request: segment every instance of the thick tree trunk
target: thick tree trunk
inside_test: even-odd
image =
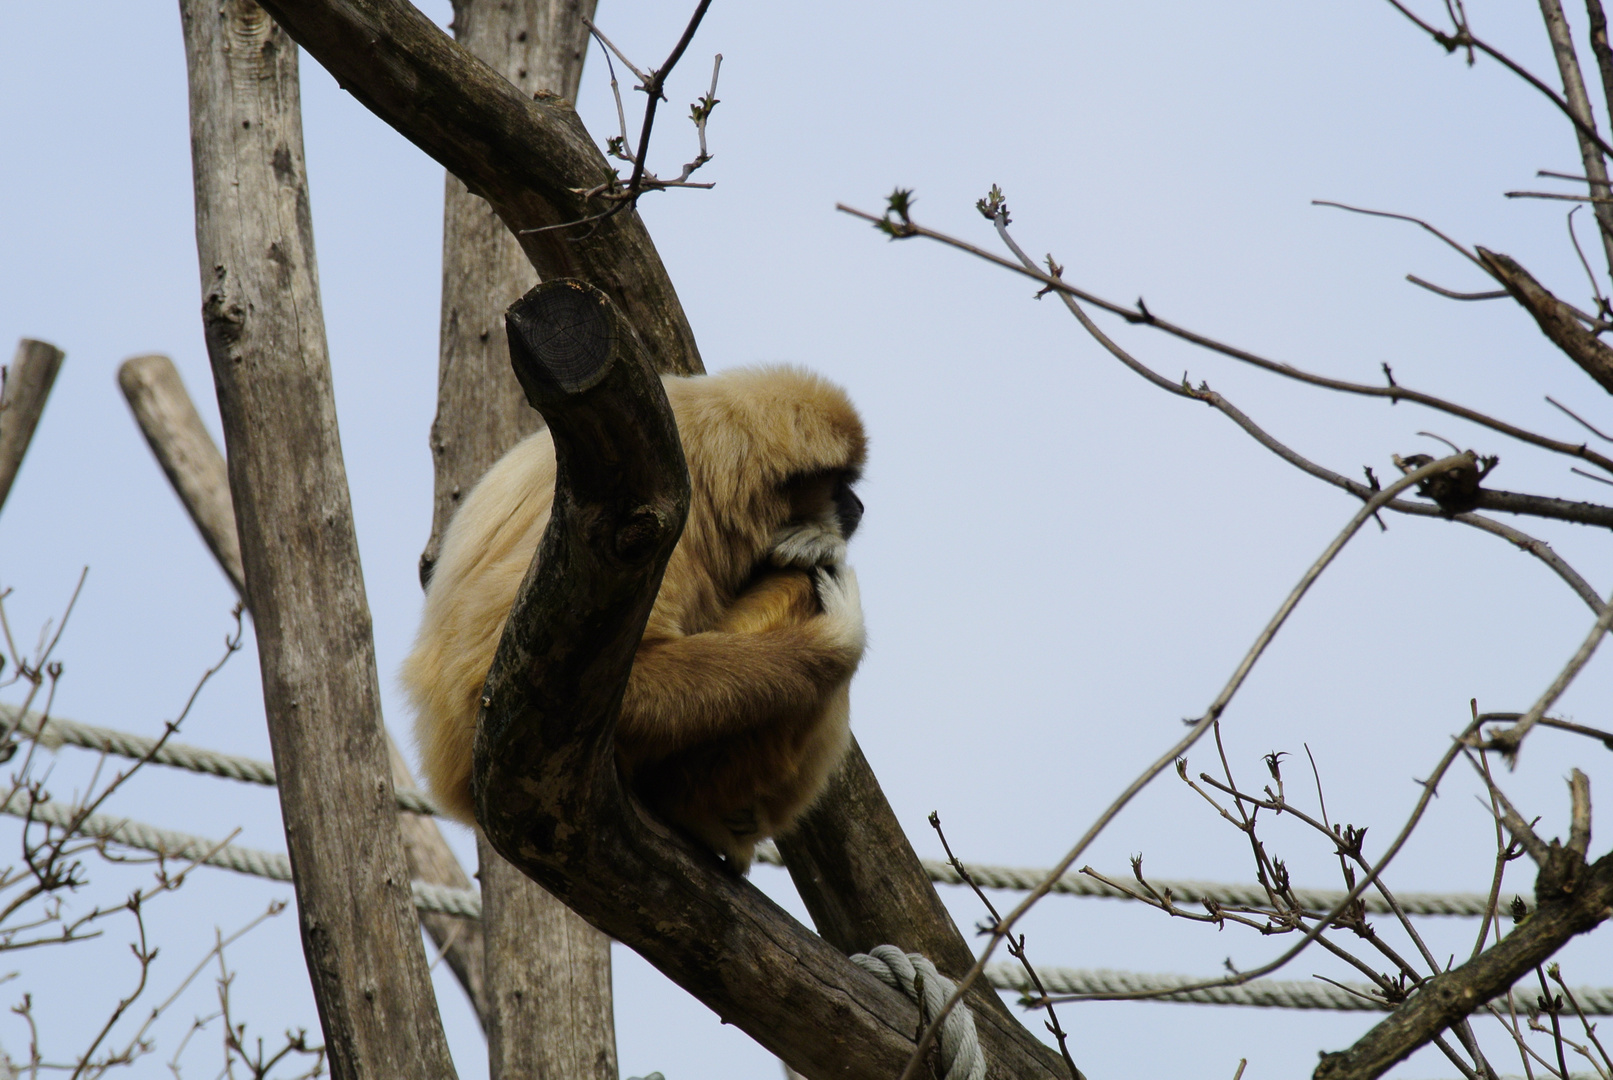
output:
[[[191,125],[204,326],[220,405],[247,596],[257,637],[265,704],[306,956],[333,1078],[453,1077],[413,906],[381,716],[372,634],[339,440],[318,287],[303,154],[295,46],[252,0],[181,0],[190,83]]]
[[[490,1080],[522,1080],[539,1077],[616,1080],[617,1070],[611,987],[610,941],[479,840],[488,1013],[487,1022]],[[477,479],[520,438],[543,425],[541,417],[527,404],[510,366],[502,312],[537,281],[535,273],[520,246],[491,207],[450,173],[446,179],[438,409],[431,433],[435,475],[432,534],[421,560],[422,581],[428,579],[449,518]],[[580,17],[593,15],[593,0],[460,0],[455,7],[454,29],[459,42],[528,95],[542,91],[574,99],[589,35]]]

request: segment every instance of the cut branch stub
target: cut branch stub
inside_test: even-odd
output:
[[[1479,247],[1475,251],[1485,267],[1534,318],[1544,334],[1608,392],[1613,394],[1613,349],[1587,330],[1570,307],[1547,290],[1519,264],[1508,256]]]

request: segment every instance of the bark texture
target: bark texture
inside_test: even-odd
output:
[[[120,388],[150,449],[214,558],[239,595],[244,599],[245,583],[225,460],[203,423],[170,358],[152,353],[128,359],[117,370]]]
[[[637,215],[625,213],[581,227],[574,224],[605,208],[582,194],[608,181],[610,169],[565,98],[526,95],[454,43],[403,0],[265,0],[280,24],[367,107],[464,181],[469,190],[485,198],[519,239],[529,262],[545,280],[571,275],[594,284],[619,307],[618,320],[631,328],[654,371],[692,373],[703,371],[693,337],[664,269]],[[802,932],[781,912],[741,919],[769,959],[757,962],[736,942],[734,930],[711,910],[724,905],[732,882],[688,881],[687,863],[638,862],[629,875],[611,878],[629,895],[643,894],[634,919],[654,920],[658,895],[681,895],[671,911],[701,911],[699,923],[711,936],[681,935],[676,947],[649,930],[621,938],[649,957],[724,1016],[732,1016],[770,1047],[779,1044],[764,1018],[739,1019],[762,998],[761,1013],[780,1018],[798,1052],[805,1042],[822,1075],[842,1075],[833,1061],[879,1072],[882,1054],[847,1055],[841,1032],[841,974],[822,984],[800,981],[800,969],[782,960],[770,930],[778,919],[789,928],[780,941]],[[1041,1044],[1017,1026],[1008,1035],[997,1029],[986,1037],[1004,1053],[994,1056],[993,1075],[1043,1075],[1047,1070]],[[625,901],[621,893],[600,903],[570,888],[561,897],[601,926]],[[875,1017],[872,1026],[911,1045],[913,1009],[901,1002],[899,1023],[887,1031]],[[768,976],[788,977],[795,999],[781,1004]],[[824,876],[824,890],[853,891],[858,884]],[[561,888],[561,876],[543,876],[523,861],[522,868],[551,888]],[[896,1044],[887,1042],[884,1063],[900,1069]],[[821,956],[822,941],[805,934],[812,944],[799,946]],[[756,993],[736,996],[731,978]],[[675,884],[646,875],[682,874]],[[950,926],[929,929],[938,939],[951,932]],[[858,993],[883,991],[869,980]],[[556,821],[596,821],[586,814]],[[756,898],[744,890],[746,911]]]
[[[560,1077],[617,1080],[609,940],[505,861],[479,837],[480,882],[483,899],[482,937],[487,993],[487,1027],[490,1080]],[[520,438],[542,426],[542,418],[526,402],[511,369],[502,312],[537,281],[524,252],[491,206],[450,173],[446,178],[438,410],[430,433],[435,472],[432,534],[421,560],[422,584],[427,581],[449,519],[476,480]],[[593,17],[593,0],[460,0],[455,6],[454,29],[459,42],[525,94],[546,92],[574,100],[589,35],[581,17]]]
[[[181,0],[189,83],[203,321],[219,402],[248,601],[258,642],[264,699],[296,891],[303,944],[333,1078],[453,1077],[412,902],[381,713],[372,635],[338,434],[318,287],[301,134],[296,48],[252,0]]]
[[[33,435],[64,357],[62,350],[45,342],[25,338],[20,340],[13,361],[7,369],[3,394],[0,398],[0,506],[4,505]]]
[[[846,953],[866,952],[878,944],[894,944],[906,951],[923,953],[944,974],[959,981],[974,965],[975,957],[956,926],[900,826],[855,739],[842,768],[813,807],[789,834],[775,838],[781,854],[820,935]],[[977,1021],[1020,1027],[994,990],[982,983],[970,991],[968,1000],[978,1011]]]
[[[499,855],[484,838],[478,837],[487,970],[489,1071],[492,1080],[552,1077],[580,1080],[618,1080],[614,1026],[609,939]]]
[[[897,1076],[913,1051],[918,1009],[856,967],[714,859],[643,812],[621,789],[614,761],[613,730],[625,682],[668,558],[688,513],[688,479],[669,406],[645,349],[604,294],[578,281],[540,285],[513,307],[508,318],[513,364],[530,401],[543,412],[555,436],[559,475],[551,524],[514,606],[485,688],[475,750],[474,795],[481,825],[498,851],[602,929],[628,944],[719,1014],[813,1080]],[[990,1077],[1059,1077],[1028,1031],[980,1024]]]
[[[449,172],[446,177],[438,408],[430,437],[435,469],[433,528],[420,568],[423,584],[435,563],[444,526],[472,484],[519,439],[543,426],[541,416],[528,406],[511,371],[503,321],[504,310],[539,280],[524,252],[491,205]],[[527,95],[543,91],[574,101],[589,35],[581,17],[593,18],[594,0],[460,0],[455,6],[454,29],[458,42]]]
[[[1484,266],[1535,319],[1543,333],[1609,393],[1613,393],[1613,349],[1587,330],[1570,307],[1547,290],[1511,257],[1478,246],[1476,252]]]

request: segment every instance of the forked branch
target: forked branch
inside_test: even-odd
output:
[[[689,505],[688,475],[665,393],[632,329],[602,293],[578,281],[542,284],[513,306],[506,321],[513,361],[530,402],[543,413],[554,433],[558,468],[554,510],[534,564],[511,611],[484,693],[475,746],[474,794],[482,827],[499,852],[595,925],[633,948],[691,993],[808,1077],[890,1080],[911,1055],[919,1017],[914,1005],[873,979],[702,850],[648,816],[620,786],[613,754],[613,728],[633,656]],[[1027,1032],[983,1024],[979,1030],[992,1077],[1056,1077],[1044,1048]]]

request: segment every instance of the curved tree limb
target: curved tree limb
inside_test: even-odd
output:
[[[1470,421],[1526,443],[1580,459],[1613,474],[1613,459],[1592,450],[1584,444],[1552,439],[1462,405],[1398,384],[1375,386],[1319,375],[1211,338],[1156,315],[1140,303],[1135,307],[1118,304],[1072,285],[1040,269],[1028,256],[1015,261],[939,231],[906,221],[897,226],[902,237],[922,237],[936,241],[1038,282],[1044,292],[1055,292],[1118,316],[1133,324],[1144,325],[1206,349],[1296,381],[1357,396],[1379,397],[1394,403],[1408,401]],[[889,220],[843,204],[836,204],[839,211],[878,225]],[[1369,211],[1358,211],[1412,221],[1403,215]],[[1576,310],[1564,304],[1568,317],[1578,317]]]
[[[814,1080],[890,1080],[912,1054],[918,1012],[697,847],[646,814],[620,787],[614,760],[613,727],[636,646],[688,508],[688,478],[671,413],[643,346],[603,294],[578,281],[542,284],[511,309],[508,321],[513,360],[529,399],[545,416],[555,436],[558,472],[553,518],[511,613],[486,686],[476,740],[473,791],[482,828],[500,853],[600,928],[632,947],[717,1012]],[[991,1077],[1053,1077],[1039,1043],[1021,1028],[1015,1034],[989,1024],[980,1026]]]

